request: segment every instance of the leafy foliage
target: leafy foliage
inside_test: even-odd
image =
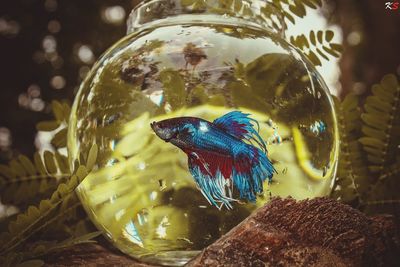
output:
[[[331,42],[334,36],[334,31],[326,30],[328,31],[321,31],[313,32],[315,31],[310,31],[308,38],[303,34],[296,36],[290,36],[290,42],[296,47],[303,51],[313,64],[317,66],[321,66],[322,64],[320,57],[328,61],[329,57],[339,57],[343,47],[339,44]]]
[[[375,213],[379,207],[379,211],[399,213],[400,194],[398,189],[400,185],[400,155],[399,151],[400,139],[400,85],[395,75],[386,75],[379,84],[372,86],[372,95],[367,98],[364,105],[360,106],[358,97],[354,95],[348,95],[343,102],[337,105],[338,114],[341,130],[342,139],[338,178],[332,196],[357,206],[368,213]]]
[[[367,156],[370,171],[386,177],[389,174],[384,171],[398,163],[400,159],[398,146],[400,145],[400,88],[397,80],[394,75],[388,75],[383,78],[380,84],[375,85],[372,89],[373,95],[368,97],[364,106],[365,112],[361,117],[363,122],[362,131],[365,136],[360,139]]]
[[[60,183],[55,191],[49,199],[41,200],[38,206],[29,206],[27,210],[23,213],[18,215],[16,219],[10,222],[8,226],[8,232],[0,234],[0,255],[12,260],[9,262],[15,264],[14,260],[21,260],[29,258],[37,253],[41,255],[46,251],[40,246],[37,247],[37,251],[34,250],[28,253],[21,253],[18,249],[26,244],[25,242],[35,235],[39,234],[44,230],[48,232],[53,227],[75,218],[74,214],[81,205],[79,200],[74,191],[79,184],[87,175],[93,166],[97,156],[97,146],[93,145],[87,156],[86,167],[83,163],[76,169],[71,177],[64,183]],[[74,242],[67,242],[64,244],[74,244]],[[8,253],[15,255],[10,257]]]
[[[8,231],[0,234],[0,255],[5,265],[15,265],[21,261],[41,256],[54,250],[84,242],[88,242],[100,233],[87,233],[92,229],[84,227],[86,217],[80,218],[77,214],[81,206],[79,200],[75,194],[74,190],[88,173],[95,166],[97,155],[97,146],[93,145],[87,156],[81,156],[86,163],[76,162],[73,172],[66,157],[58,152],[45,151],[42,155],[37,152],[32,160],[25,156],[21,155],[16,159],[11,161],[8,166],[0,165],[0,190],[3,203],[16,205],[26,212],[18,215],[15,220],[11,220],[8,225]],[[70,111],[70,106],[53,100],[52,109],[56,120],[38,123],[37,129],[43,131],[56,131],[52,143],[58,149],[66,146],[66,129]],[[51,239],[53,232],[64,232],[71,236],[61,242],[53,241],[39,242],[27,245],[27,241],[33,236],[42,236],[43,240]],[[21,264],[30,265],[36,263],[30,260]]]
[[[343,47],[339,44],[332,42],[334,36],[334,32],[330,30],[324,31],[319,30],[315,31],[311,30],[307,36],[303,34],[296,36],[290,36],[289,40],[291,44],[302,50],[307,57],[315,66],[322,66],[321,58],[328,61],[330,57],[339,57]],[[302,18],[306,16],[307,12],[307,8],[316,9],[322,6],[322,0],[271,0],[270,2],[282,13],[285,29],[287,26],[286,22],[288,21],[295,25],[296,21],[296,18]]]
[[[17,206],[23,210],[30,204],[37,204],[42,199],[47,199],[56,188],[58,184],[71,176],[71,171],[67,157],[61,154],[57,151],[54,153],[46,150],[43,154],[35,153],[33,160],[23,155],[13,160],[8,165],[0,165],[0,192],[3,204],[12,204]],[[36,127],[40,131],[54,132],[54,136],[50,143],[56,148],[62,148],[66,146],[66,137],[68,121],[71,110],[70,106],[66,103],[62,103],[54,100],[51,105],[55,120],[40,122]]]
[[[316,9],[322,6],[322,0],[268,0],[258,13],[256,8],[252,8],[252,0],[221,0],[217,1],[199,0],[181,0],[182,6],[193,12],[202,12],[206,11],[218,14],[222,14],[235,17],[243,17],[250,18],[267,27],[281,34],[287,27],[288,22],[295,24],[297,19],[301,19],[307,15],[307,8]],[[330,57],[339,57],[342,50],[342,45],[332,42],[334,35],[333,31],[322,31],[311,31],[307,36],[303,34],[296,36],[291,36],[289,39],[292,44],[304,52],[313,64],[317,66],[322,65],[321,58],[328,61]]]
[[[62,181],[71,175],[68,161],[66,157],[57,152],[53,153],[49,151],[45,151],[42,157],[38,152],[34,156],[34,160],[32,161],[26,156],[21,155],[16,159],[11,161],[8,166],[4,165],[0,165],[0,192],[3,204],[13,204],[23,209],[29,204],[38,203],[41,199],[49,197],[55,189],[60,181]]]
[[[58,101],[53,101],[51,105],[55,120],[45,121],[38,123],[37,128],[38,131],[53,132],[54,130],[55,134],[53,138],[52,137],[51,144],[56,148],[62,148],[66,147],[67,133],[67,129],[69,118],[71,111],[71,107],[66,103],[62,103]]]
[[[332,192],[332,196],[348,203],[354,201],[357,197],[356,184],[359,191],[367,190],[361,186],[368,185],[366,180],[369,175],[365,167],[361,144],[358,141],[358,137],[361,132],[361,126],[362,124],[360,120],[361,112],[359,105],[359,100],[357,96],[353,94],[349,94],[341,104],[338,99],[335,99],[341,143],[340,151],[339,166],[336,182]]]
[[[307,7],[314,9],[318,8],[322,5],[322,1],[320,0],[293,0],[295,1],[289,0],[272,0],[269,2],[272,2],[283,14],[284,19],[289,21],[294,24],[295,22],[295,17],[302,18],[307,14]]]

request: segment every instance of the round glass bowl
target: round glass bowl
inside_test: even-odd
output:
[[[197,1],[157,0],[143,3],[133,11],[130,21],[130,34],[118,42],[100,58],[82,85],[74,103],[68,136],[68,146],[71,163],[76,160],[96,143],[100,149],[96,170],[85,179],[77,190],[84,207],[95,224],[115,246],[133,257],[149,262],[167,265],[183,265],[199,251],[220,237],[269,200],[271,196],[290,196],[299,199],[328,195],[335,175],[338,153],[338,135],[333,103],[325,83],[312,64],[297,50],[286,41],[277,27],[272,27],[278,20],[271,15],[273,7],[262,1],[233,1],[243,5],[240,9],[232,5],[223,5],[221,1]],[[181,150],[157,137],[150,127],[151,122],[173,117],[192,116],[211,121],[233,110],[243,111],[259,122],[259,134],[267,143],[268,155],[277,171],[270,184],[265,182],[263,191],[254,203],[243,200],[234,203],[231,210],[210,205],[197,186],[188,168],[187,156]],[[206,3],[205,6],[196,6],[197,2]]]

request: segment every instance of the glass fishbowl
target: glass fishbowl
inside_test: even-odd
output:
[[[68,146],[71,164],[75,162],[95,144],[100,148],[95,172],[88,175],[77,189],[80,199],[93,222],[115,246],[125,253],[145,262],[176,266],[183,265],[200,251],[227,232],[274,196],[302,199],[329,195],[335,175],[338,155],[338,132],[333,103],[324,81],[309,60],[285,40],[282,20],[274,6],[260,0],[154,0],[143,2],[133,10],[128,23],[128,35],[111,47],[97,62],[81,86],[74,103],[68,133]],[[150,124],[171,118],[191,117],[212,125],[214,120],[232,111],[240,111],[248,115],[255,130],[266,145],[266,156],[276,171],[270,179],[263,178],[254,200],[247,199],[238,192],[238,183],[230,183],[229,195],[231,207],[213,205],[189,167],[188,153],[170,142],[165,142],[153,130]],[[222,140],[235,139],[259,151],[261,142],[252,142],[231,136]]]

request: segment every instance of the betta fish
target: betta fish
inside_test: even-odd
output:
[[[273,175],[276,171],[268,157],[266,145],[259,134],[259,124],[255,119],[249,118],[249,114],[245,114],[239,111],[232,111],[217,119],[212,122],[196,117],[178,117],[151,123],[151,127],[159,138],[180,148],[188,157],[188,168],[203,195],[213,205],[220,209],[224,206],[231,210],[233,201],[239,201],[232,197],[233,188],[237,188],[240,198],[255,202],[257,194],[263,193],[263,183],[266,179],[271,183]],[[258,126],[255,130],[253,123]]]

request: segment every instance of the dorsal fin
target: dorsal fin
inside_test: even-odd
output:
[[[214,125],[218,127],[227,133],[239,139],[244,139],[251,142],[252,140],[256,142],[264,152],[267,152],[266,145],[264,141],[258,133],[259,129],[259,123],[255,119],[249,118],[250,114],[246,114],[239,111],[232,111],[214,120]],[[257,125],[257,130],[254,129],[253,123]]]

